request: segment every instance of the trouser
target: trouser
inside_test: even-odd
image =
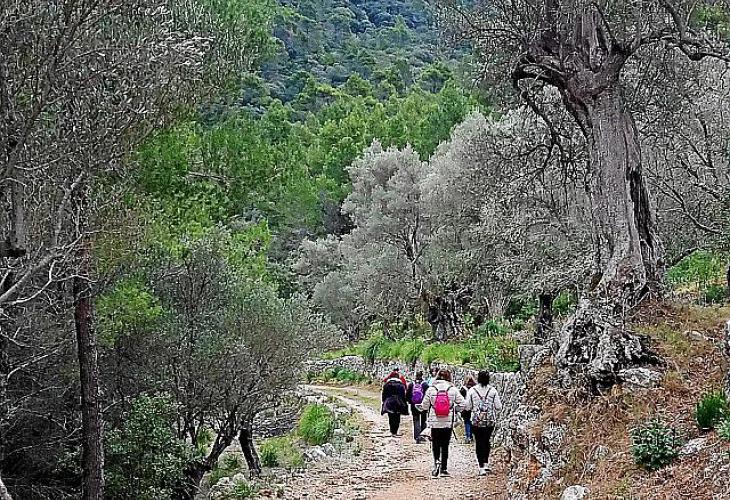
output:
[[[465,437],[468,441],[472,440],[473,436],[471,417],[470,413],[465,412],[463,415],[465,433]]]
[[[427,425],[427,412],[424,412],[413,409],[412,416],[413,414],[413,419],[414,439],[418,441],[422,432],[426,429]]]
[[[491,450],[491,440],[494,430],[494,426],[484,427],[478,427],[474,426],[472,430],[474,435],[475,441],[476,454],[479,465],[480,468],[485,467],[488,463]]]
[[[440,462],[440,469],[442,472],[448,470],[448,460],[449,448],[451,437],[453,431],[452,428],[432,428],[431,432],[432,442],[432,449],[435,462]]]
[[[395,435],[398,431],[400,426],[401,420],[401,415],[398,413],[388,413],[389,425],[390,430],[391,434]]]

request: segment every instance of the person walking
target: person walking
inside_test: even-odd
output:
[[[429,386],[423,379],[423,371],[418,371],[413,382],[409,383],[406,393],[406,401],[410,404],[410,408],[413,419],[413,424],[414,438],[417,443],[422,443],[426,439],[420,435],[427,428],[427,413],[418,409],[417,405],[422,403]]]
[[[381,414],[388,414],[390,432],[392,437],[400,437],[399,430],[402,415],[408,415],[408,406],[406,402],[406,388],[400,377],[398,372],[393,371],[386,380],[382,392],[382,403]]]
[[[461,414],[464,423],[465,437],[465,443],[470,444],[473,440],[471,418],[472,414],[470,410],[464,410]],[[461,386],[460,390],[461,395],[466,399],[469,390],[476,385],[476,383],[473,376],[469,375],[465,377],[462,387]]]
[[[475,442],[476,455],[479,468],[479,476],[485,476],[488,471],[488,464],[491,451],[491,442],[499,414],[503,408],[498,392],[490,383],[490,374],[486,371],[479,371],[477,378],[477,385],[471,388],[468,392],[465,404],[465,410],[471,411],[471,424]]]
[[[453,385],[450,371],[443,369],[438,372],[435,383],[426,391],[422,404],[418,406],[419,410],[428,413],[427,424],[431,429],[432,445],[434,464],[432,472],[432,478],[449,476],[448,467],[449,447],[454,427],[458,413],[464,409],[465,403],[464,399],[457,388]]]

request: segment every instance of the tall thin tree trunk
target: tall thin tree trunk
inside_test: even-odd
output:
[[[252,477],[258,477],[261,473],[261,464],[253,439],[253,435],[251,423],[246,423],[241,428],[238,437],[242,451],[246,460],[250,473]]]
[[[81,392],[83,468],[82,500],[102,500],[104,493],[103,425],[100,405],[98,357],[96,339],[93,322],[93,307],[89,285],[85,278],[89,276],[90,266],[90,257],[89,250],[85,245],[79,252],[81,261],[79,277],[74,278],[73,287],[75,302],[75,321]]]
[[[0,500],[13,500],[2,479],[2,476],[0,476]]]
[[[535,339],[537,344],[544,344],[552,336],[554,331],[553,326],[553,309],[554,295],[550,293],[541,293],[538,298],[539,302],[539,309],[536,327]]]

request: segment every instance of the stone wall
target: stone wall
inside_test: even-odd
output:
[[[530,345],[522,345],[520,349],[520,372],[491,372],[491,383],[498,391],[503,404],[503,409],[500,419],[501,423],[495,433],[495,444],[502,444],[509,430],[509,423],[522,402],[525,388],[524,380],[531,367],[533,359],[541,349]],[[376,361],[370,365],[364,358],[358,356],[347,356],[331,360],[318,360],[310,362],[308,366],[309,373],[317,375],[333,369],[344,369],[367,376],[379,381],[384,379],[396,366],[406,378],[411,380],[417,371],[423,371],[427,377],[430,368],[419,361],[414,365],[398,361]],[[476,378],[478,370],[467,367],[442,364],[433,364],[439,368],[445,368],[451,370],[455,385],[460,386],[468,374]]]

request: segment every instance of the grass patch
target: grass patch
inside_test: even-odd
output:
[[[370,378],[360,373],[344,368],[335,367],[327,370],[316,376],[316,379],[325,382],[337,382],[349,384],[357,383],[366,383],[370,381]]]
[[[292,436],[283,436],[266,439],[259,448],[262,465],[266,467],[282,467],[291,469],[302,467],[304,462],[301,452],[298,449]]]
[[[313,404],[305,407],[301,416],[298,429],[299,436],[306,442],[311,445],[321,445],[327,442],[333,434],[334,428],[335,418],[332,412],[327,406],[319,404]]]
[[[377,334],[356,344],[349,349],[349,353],[360,355],[369,362],[380,360],[386,361],[397,360],[410,364],[420,361],[427,365],[437,362],[455,365],[468,365],[489,369],[493,371],[517,371],[519,367],[518,350],[516,341],[500,334],[494,335],[481,335],[467,340],[438,343],[428,343],[422,339],[391,340]]]
[[[723,391],[711,391],[703,395],[697,405],[695,414],[697,423],[700,429],[705,430],[712,429],[726,417],[728,413],[728,403]]]

